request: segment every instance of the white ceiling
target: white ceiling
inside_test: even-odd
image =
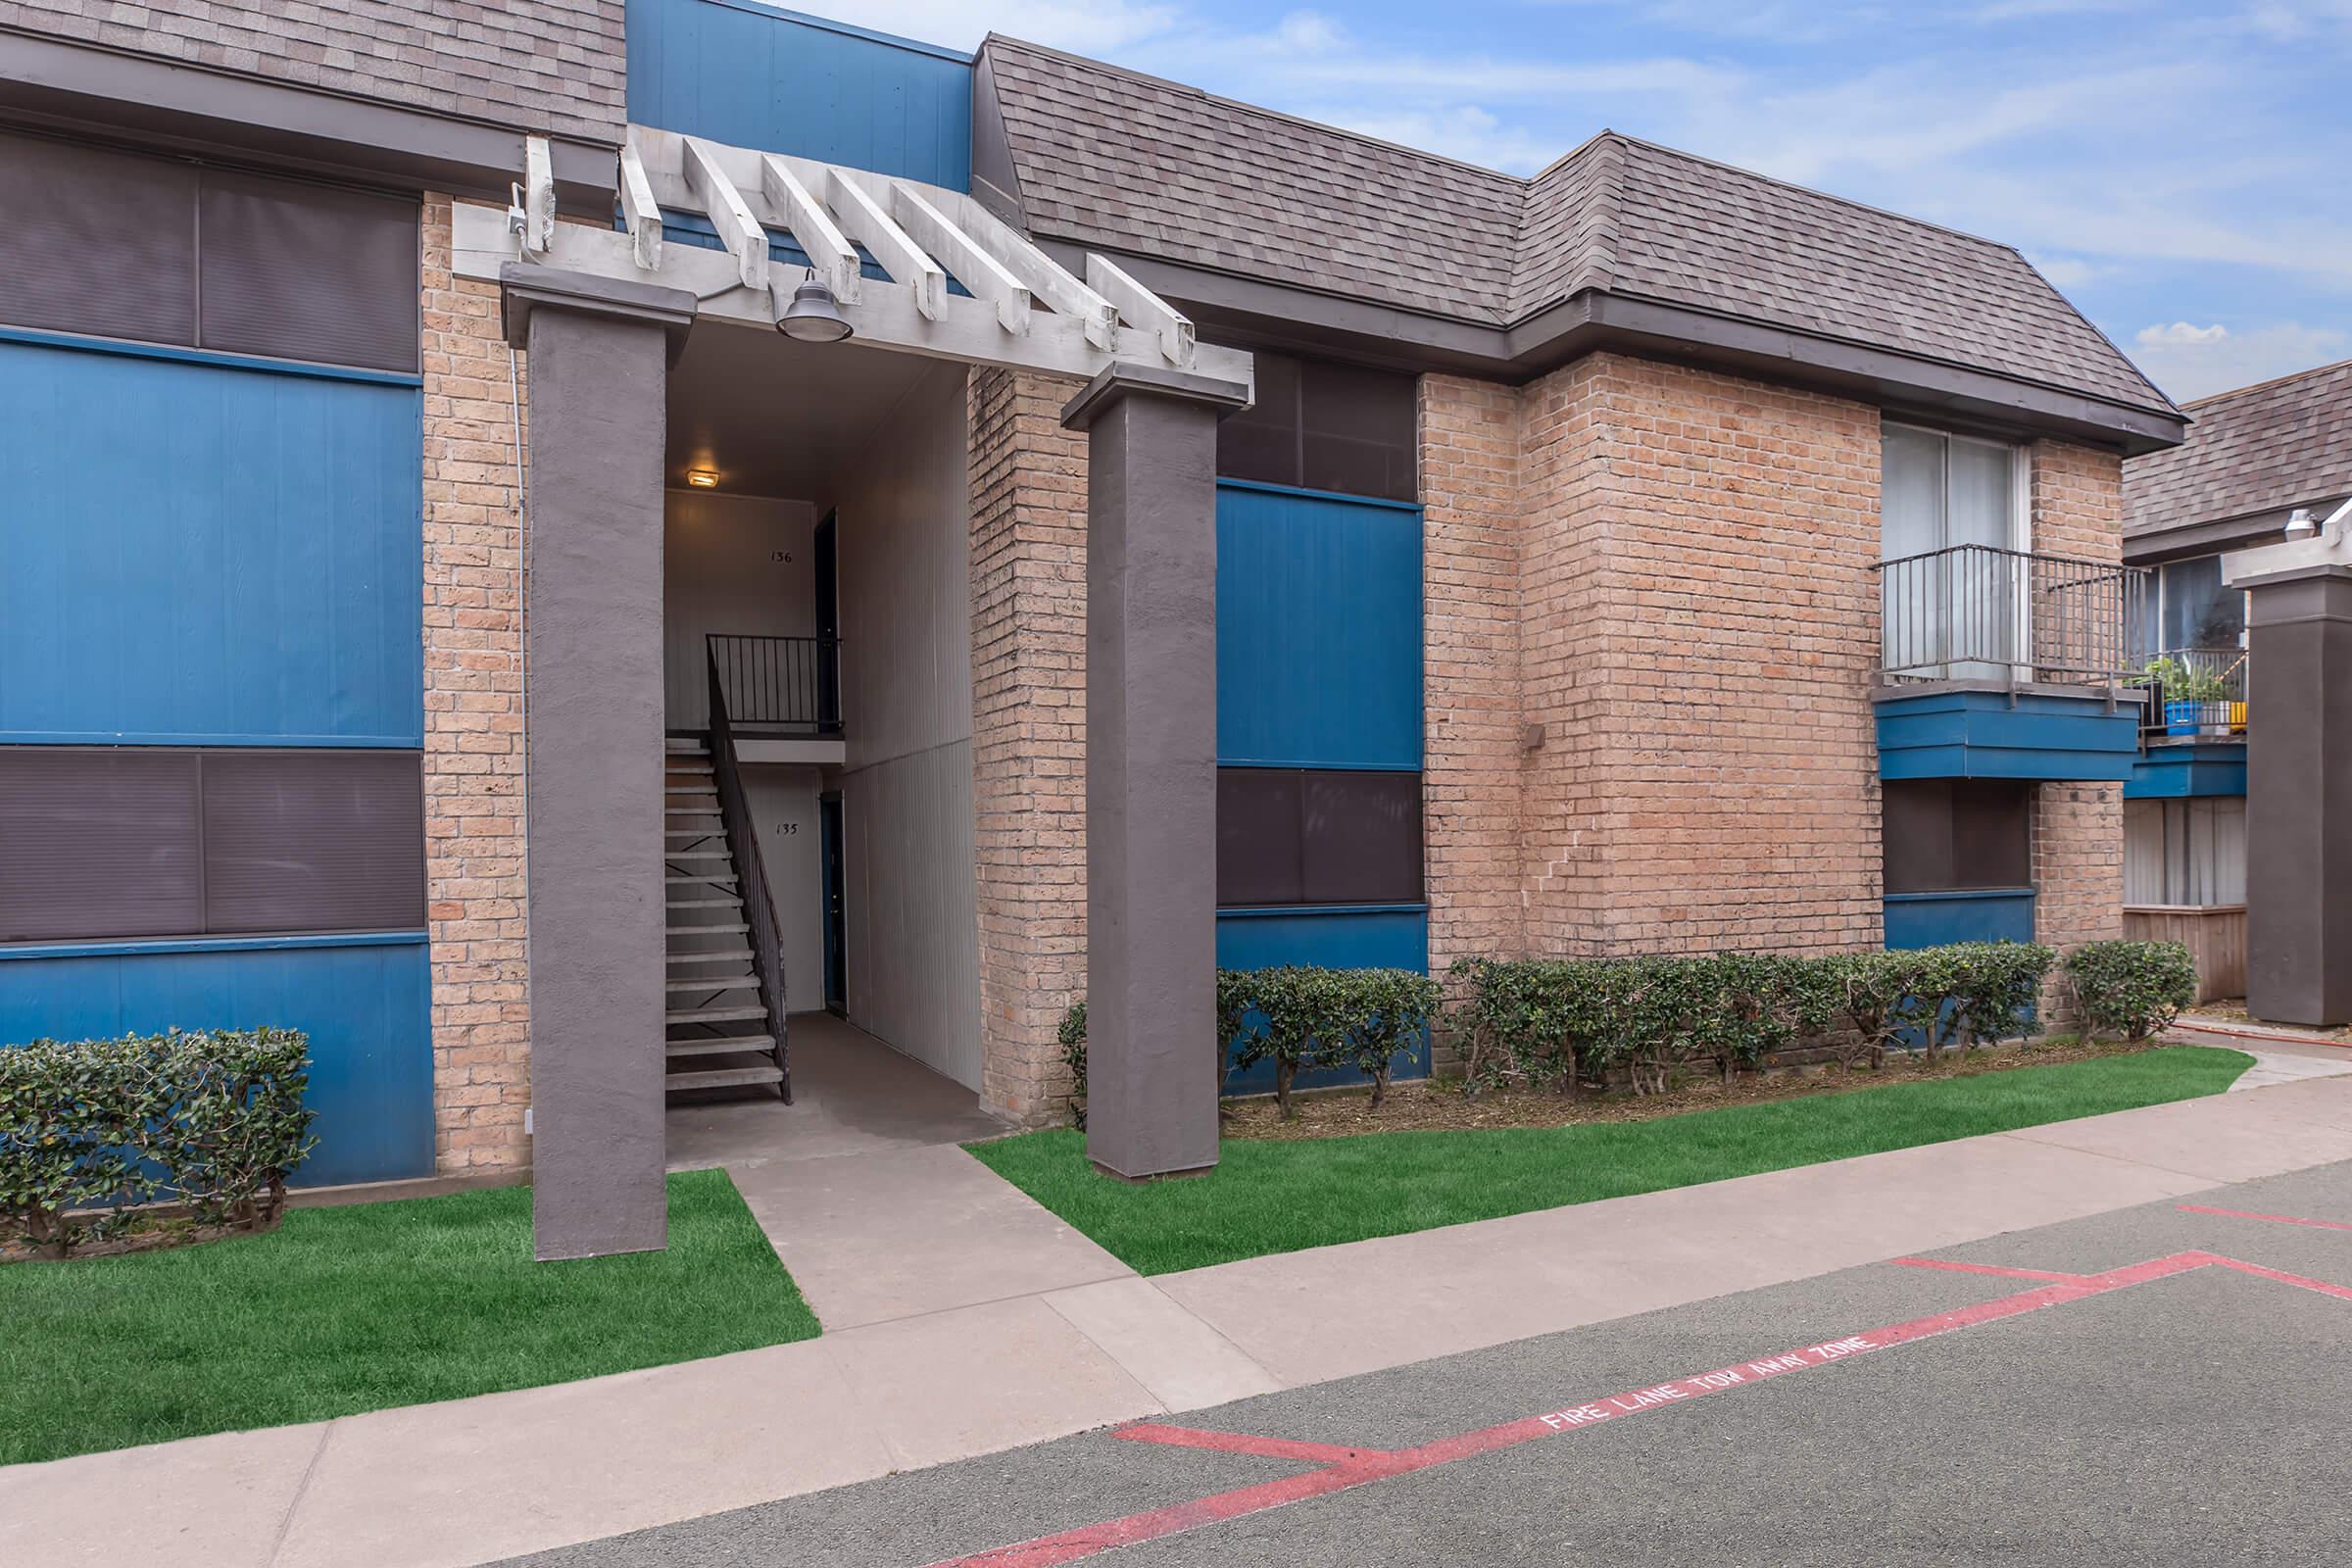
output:
[[[880,434],[890,412],[920,377],[941,368],[937,360],[847,342],[817,346],[724,321],[705,320],[690,333],[684,353],[669,373],[667,389],[667,483],[684,488],[689,469],[710,468],[719,475],[718,493],[823,501],[836,466],[858,456]]]

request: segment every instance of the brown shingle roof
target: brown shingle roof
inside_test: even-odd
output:
[[[1995,372],[2138,409],[2170,413],[2173,405],[2012,248],[1605,131],[1528,181],[1339,130],[1028,44],[993,36],[984,44],[1026,220],[1035,232],[1491,325],[1508,325],[1586,288],[1655,300]]]
[[[2183,445],[2128,461],[2124,476],[2127,534],[2137,534],[2334,501],[2352,493],[2352,362],[2344,362],[2184,404],[2192,421]]]

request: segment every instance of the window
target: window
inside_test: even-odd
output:
[[[0,208],[13,216],[0,229],[0,322],[81,334],[406,372],[418,369],[418,202],[410,198],[121,152],[33,136],[0,132]]]
[[[1415,772],[1223,767],[1218,772],[1217,900],[1225,907],[1422,903],[1423,899],[1421,779]]]
[[[1417,499],[1417,403],[1414,376],[1263,351],[1254,352],[1256,401],[1252,408],[1228,417],[1219,427],[1218,473],[1224,477],[1407,502]]]
[[[1887,671],[1938,678],[1996,675],[2021,660],[2028,640],[2026,583],[2019,555],[2027,545],[2018,453],[2009,445],[1888,422],[1882,429],[1882,562],[1892,564],[1882,569],[1884,659]]]
[[[421,772],[418,753],[329,750],[15,747],[0,747],[0,942],[415,929],[425,923]]]
[[[2015,780],[1890,780],[1883,786],[1883,832],[1885,891],[1889,894],[2023,888],[2033,885],[2030,821],[2033,785]]]
[[[2144,654],[2239,648],[2245,627],[2245,593],[2225,586],[2219,555],[2165,564],[2155,573],[2156,609],[2142,641]]]
[[[2242,796],[2142,801],[2126,802],[2125,902],[2129,906],[2201,906],[2242,905],[2246,898],[2246,802]]]

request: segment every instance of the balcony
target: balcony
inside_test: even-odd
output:
[[[1961,545],[1880,564],[1882,611],[1882,685],[1877,695],[1881,775],[1886,779],[1993,778],[2049,781],[2127,781],[2138,755],[2147,674],[2134,652],[2145,618],[2150,573],[2143,567],[1976,545]]]
[[[2242,648],[2175,649],[2149,658],[2138,680],[2143,705],[2140,737],[2142,754],[2124,792],[2129,799],[2180,799],[2245,795],[2247,774],[2248,690],[2248,653]]]
[[[839,642],[831,637],[791,637],[710,634],[706,640],[715,680],[724,694],[731,728],[741,738],[839,740],[843,734],[839,690]]]

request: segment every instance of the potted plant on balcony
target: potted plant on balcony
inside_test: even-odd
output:
[[[2229,697],[2228,682],[2217,672],[2192,669],[2184,661],[2170,655],[2151,660],[2142,670],[2161,690],[2167,735],[2193,738],[2204,724],[2208,705],[2225,704]],[[2220,726],[2226,734],[2228,726],[2226,720]]]

